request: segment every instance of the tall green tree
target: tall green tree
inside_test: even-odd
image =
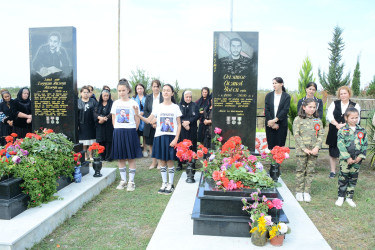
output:
[[[369,84],[369,86],[367,90],[366,94],[371,97],[375,97],[375,74],[372,80]]]
[[[133,91],[136,84],[141,83],[145,86],[145,93],[151,92],[148,90],[151,90],[151,81],[152,79],[144,69],[141,69],[137,67],[135,71],[131,71],[129,82],[131,85]]]
[[[299,99],[303,98],[306,94],[306,87],[309,82],[315,82],[315,78],[313,77],[312,66],[311,62],[308,56],[306,56],[306,57],[299,72],[298,87],[298,92],[294,95],[291,96],[290,107],[288,114],[288,127],[291,133],[293,134],[293,122],[295,118],[298,114],[297,106],[298,102]]]
[[[174,86],[174,93],[175,91],[174,96],[177,104],[179,104],[180,103],[181,97],[179,93],[180,91],[180,87],[178,83],[178,80],[176,80]]]
[[[345,45],[341,36],[343,31],[338,25],[334,29],[332,42],[329,42],[329,50],[331,51],[331,55],[329,57],[329,70],[327,75],[319,69],[318,68],[318,72],[320,83],[323,87],[329,94],[334,95],[339,87],[346,85],[349,85],[350,81],[350,72],[343,78],[344,63],[340,63],[342,58],[341,54],[344,49]]]
[[[359,57],[358,55],[357,60],[356,67],[353,74],[352,86],[351,86],[353,93],[354,96],[359,96],[360,94],[360,68]]]

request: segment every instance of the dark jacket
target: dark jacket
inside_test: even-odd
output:
[[[290,106],[290,99],[291,99],[290,95],[285,92],[282,92],[278,110],[276,116],[279,119],[277,123],[280,126],[287,126],[288,122],[288,114]],[[269,93],[268,93],[265,98],[265,122],[267,128],[267,122],[270,120],[274,119],[275,116],[274,111],[274,91],[273,91]]]
[[[146,97],[144,109],[144,117],[147,118],[151,115],[153,103],[153,93],[146,96]],[[144,136],[149,137],[150,133],[152,127],[151,124],[145,124],[144,128],[143,133]],[[163,102],[163,98],[161,92],[159,95],[159,103],[161,103]]]
[[[193,151],[196,150],[197,140],[197,121],[199,117],[199,110],[197,105],[193,102],[190,102],[188,105],[182,98],[180,103],[179,106],[182,113],[181,120],[181,125],[183,121],[190,121],[190,126],[189,124],[190,129],[186,130],[183,126],[181,126],[181,130],[179,140],[180,141],[187,139],[191,140],[194,148]]]
[[[96,130],[96,141],[99,142],[108,142],[112,141],[113,133],[112,115],[110,112],[112,107],[113,102],[110,95],[106,106],[103,106],[103,104],[102,95],[100,95],[99,101],[95,107],[94,110],[93,114],[95,122]],[[98,120],[98,116],[107,117],[108,119],[107,121],[101,124],[99,124]]]
[[[14,119],[13,125],[16,127],[25,128],[31,128],[31,123],[29,124],[27,123],[27,119],[18,117],[18,113],[21,112],[28,115],[32,114],[31,108],[31,104],[30,95],[29,93],[29,97],[27,100],[23,100],[22,97],[22,93],[24,89],[30,90],[27,88],[21,88],[18,93],[17,97],[14,101],[13,109],[12,111],[12,115]]]

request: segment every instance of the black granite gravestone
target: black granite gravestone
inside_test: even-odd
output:
[[[30,65],[31,98],[32,102],[32,124],[33,130],[39,129],[40,127],[53,129],[56,133],[63,133],[69,137],[74,143],[78,143],[78,137],[77,100],[78,96],[77,87],[76,46],[76,29],[73,27],[49,27],[47,28],[30,28],[29,33]]]
[[[257,98],[258,55],[258,32],[214,32],[213,71],[213,127],[220,127],[223,131],[222,135],[225,140],[232,136],[241,136],[243,144],[247,146],[251,151],[255,151],[256,120]]]

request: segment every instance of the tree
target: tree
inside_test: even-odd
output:
[[[298,92],[293,96],[291,96],[290,104],[290,108],[288,114],[288,127],[291,133],[293,134],[293,122],[295,118],[298,114],[297,105],[298,100],[302,98],[306,95],[306,87],[309,82],[314,82],[315,78],[313,77],[312,66],[312,65],[307,55],[303,63],[302,67],[299,72],[300,77],[298,80]]]
[[[174,93],[175,91],[174,96],[177,104],[179,104],[179,103],[181,99],[180,94],[179,96],[180,88],[180,87],[178,83],[178,79],[177,81],[176,79],[174,87]]]
[[[358,96],[360,93],[360,71],[359,67],[360,67],[359,61],[359,57],[358,55],[356,67],[353,74],[352,86],[351,86],[353,93],[354,96]]]
[[[319,69],[318,72],[320,83],[323,87],[328,93],[334,96],[338,88],[345,85],[349,85],[350,81],[350,73],[347,74],[345,78],[342,79],[344,66],[344,63],[340,64],[342,58],[341,53],[344,49],[345,45],[341,36],[343,31],[338,25],[334,29],[332,42],[328,43],[329,45],[329,50],[331,51],[331,55],[329,57],[329,70],[327,75]]]
[[[373,79],[369,84],[366,94],[371,97],[375,97],[375,75],[374,75]]]
[[[134,87],[139,83],[143,84],[145,87],[145,93],[147,93],[151,88],[151,78],[146,71],[137,67],[135,71],[131,71],[131,75],[129,81],[129,82],[131,85],[132,90],[134,91]]]

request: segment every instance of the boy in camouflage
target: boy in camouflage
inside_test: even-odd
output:
[[[338,198],[335,204],[341,207],[345,199],[348,204],[353,207],[357,206],[352,200],[358,177],[361,161],[366,158],[367,143],[367,137],[365,129],[361,127],[357,124],[359,119],[359,113],[357,109],[353,108],[348,108],[344,115],[347,124],[338,131],[338,139],[337,143],[340,154],[339,160],[340,166],[340,171],[338,181]]]
[[[311,190],[311,183],[313,178],[314,168],[316,164],[319,150],[321,149],[324,134],[322,121],[319,118],[316,108],[316,104],[315,100],[311,98],[308,98],[303,101],[297,117],[296,118],[293,123],[293,129],[296,145],[297,168],[296,169],[296,197],[297,201],[311,202],[311,198],[310,194]]]

